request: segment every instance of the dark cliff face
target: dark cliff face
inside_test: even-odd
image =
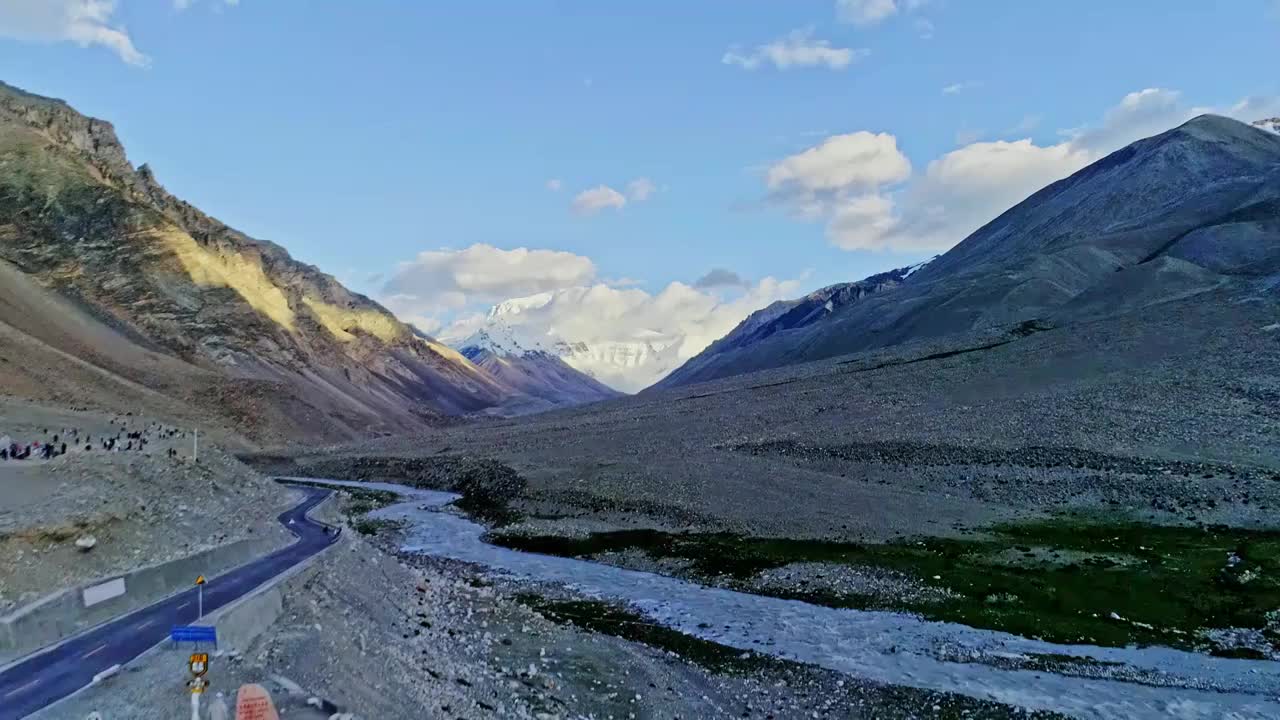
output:
[[[802,299],[761,311],[671,375],[660,385],[675,386],[922,339],[1006,327],[1049,316],[1067,322],[1090,313],[1128,311],[1157,304],[1163,299],[1235,283],[1265,282],[1274,287],[1280,279],[1280,135],[1222,117],[1202,116],[1164,133],[1136,142],[1031,195],[913,274],[894,277],[895,271],[847,285],[834,286]]]
[[[313,407],[326,435],[359,435],[367,429],[407,429],[432,421],[439,415],[493,410],[518,395],[458,354],[413,331],[372,300],[350,291],[319,269],[293,260],[283,248],[242,234],[165,191],[146,166],[134,170],[109,123],[82,116],[60,101],[41,98],[4,86],[0,88],[0,258],[140,346],[175,357],[214,374],[243,381],[243,388],[262,383]],[[131,367],[111,367],[110,371],[143,380]]]

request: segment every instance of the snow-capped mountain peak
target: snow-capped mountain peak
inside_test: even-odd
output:
[[[454,344],[463,351],[474,349],[484,350],[498,356],[521,357],[531,352],[546,352],[546,347],[536,339],[518,332],[507,323],[491,314],[491,321],[460,342]]]
[[[517,315],[544,307],[553,300],[553,293],[545,292],[529,296],[506,300],[493,306],[488,313],[489,319],[500,319]]]
[[[1275,133],[1280,134],[1280,117],[1273,117],[1254,122],[1253,125],[1262,129]]]

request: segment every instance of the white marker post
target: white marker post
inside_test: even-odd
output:
[[[198,462],[198,428],[194,429],[193,442],[193,462]]]
[[[200,698],[209,684],[205,678],[208,668],[208,653],[193,653],[189,660],[189,669],[193,677],[189,684],[191,695],[192,720],[200,720]]]

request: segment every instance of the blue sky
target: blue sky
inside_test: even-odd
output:
[[[254,236],[273,240],[360,290],[384,298],[397,267],[426,251],[487,246],[554,250],[589,259],[590,270],[510,284],[511,295],[572,283],[631,280],[652,296],[676,280],[691,284],[713,268],[728,269],[751,284],[772,276],[791,294],[912,262],[938,252],[1011,202],[1152,127],[1181,120],[1196,108],[1262,110],[1279,94],[1280,7],[1265,0],[1226,3],[1081,0],[1073,3],[886,0],[713,0],[636,3],[524,0],[459,2],[216,0],[101,0],[0,0],[0,80],[67,100],[81,111],[113,121],[135,164],[147,161],[170,191]],[[440,254],[421,282],[459,286],[448,299],[425,287],[399,312],[442,324],[501,298],[509,288],[499,283],[480,292],[449,274],[459,267]],[[1022,138],[1032,169],[1011,168],[1000,188],[970,183],[962,172],[929,178],[929,163],[975,143],[970,159],[985,167],[979,151]],[[627,184],[643,177],[656,187],[650,196],[586,215],[571,210],[578,193],[606,185],[625,199]],[[890,155],[907,159],[910,172],[862,171]],[[816,152],[780,176],[770,170],[810,147]],[[1073,139],[1064,129],[1095,129],[1096,142]],[[870,133],[824,149],[828,137]],[[1135,97],[1127,117],[1123,99],[1147,88],[1160,92]],[[757,64],[726,62],[727,52]]]

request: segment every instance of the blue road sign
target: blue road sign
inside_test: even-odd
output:
[[[210,626],[199,626],[190,625],[186,626],[172,626],[169,638],[176,643],[186,642],[199,643],[211,643],[216,649],[217,643],[216,627]]]

